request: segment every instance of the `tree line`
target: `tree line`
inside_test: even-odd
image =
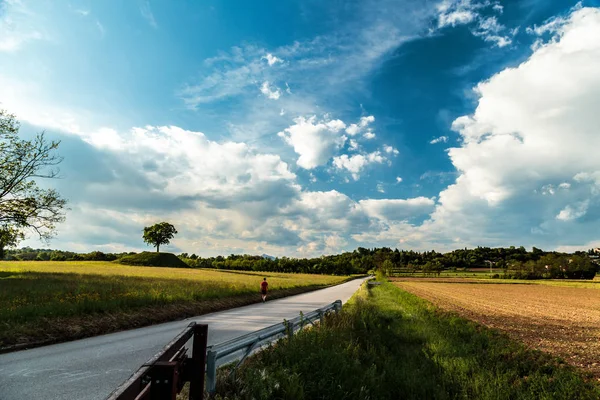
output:
[[[377,248],[369,249],[360,247],[353,251],[334,255],[309,258],[298,258],[286,257],[274,258],[251,255],[234,255],[203,258],[193,254],[183,253],[178,256],[191,268],[207,268],[231,270],[300,273],[339,275],[364,274],[375,271],[380,271],[388,275],[409,274],[439,274],[444,271],[492,268],[498,277],[525,279],[559,278],[570,279],[592,279],[598,269],[597,257],[593,251],[570,254],[555,252],[546,252],[534,247],[531,252],[522,247],[495,248],[479,247],[472,249],[460,249],[445,253],[430,251],[421,252],[386,248]],[[57,250],[37,249],[27,248],[7,250],[3,260],[44,261],[113,261],[136,252],[122,253],[105,253],[98,251],[87,253],[79,253]]]

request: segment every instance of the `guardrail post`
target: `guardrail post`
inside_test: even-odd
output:
[[[289,339],[291,342],[294,332],[294,323],[291,321],[286,321],[286,333],[288,337],[288,341]]]
[[[189,400],[202,400],[204,395],[204,390],[205,370],[208,329],[208,325],[194,325],[193,347],[191,360],[190,388],[189,395]]]
[[[336,312],[336,313],[342,310],[342,304],[341,300],[336,300],[334,303],[334,308]]]
[[[213,394],[216,390],[216,370],[217,368],[216,364],[217,360],[217,352],[212,350],[208,350],[206,358],[207,359],[206,364],[206,386],[208,393]]]

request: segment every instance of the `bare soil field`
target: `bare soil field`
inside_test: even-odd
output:
[[[485,325],[505,332],[514,339],[519,340],[531,347],[559,356],[569,363],[591,373],[600,381],[600,290],[582,287],[553,286],[540,284],[529,284],[483,283],[474,280],[454,279],[433,280],[419,279],[393,279],[394,284],[403,289],[429,301],[444,310],[455,312],[461,316]]]

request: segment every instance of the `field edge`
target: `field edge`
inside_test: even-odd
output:
[[[49,318],[41,322],[22,324],[26,325],[44,325],[43,335],[39,330],[34,330],[35,334],[27,336],[20,336],[10,344],[0,346],[0,354],[8,353],[97,336],[150,326],[158,324],[177,321],[258,303],[262,301],[259,295],[252,294],[246,294],[217,299],[178,303],[113,312],[78,316]],[[269,292],[270,301],[339,285],[359,278],[355,276],[350,276],[335,284],[302,286],[274,290]]]

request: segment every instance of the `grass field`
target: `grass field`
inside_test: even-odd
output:
[[[221,271],[211,270],[124,266],[108,262],[0,262],[0,348],[19,344],[65,340],[166,321],[259,301],[258,289],[263,277],[267,277],[272,298],[301,292],[342,282],[348,277],[317,275]]]
[[[499,329],[532,348],[539,349],[560,356],[571,364],[589,371],[600,379],[600,290],[600,282],[540,281],[524,281],[531,284],[483,283],[483,281],[453,279],[439,280],[430,280],[400,279],[393,282],[399,287],[430,301],[445,310],[456,312],[460,315],[488,326]]]
[[[591,378],[548,354],[530,349],[504,335],[462,318],[440,311],[429,303],[389,283],[368,290],[363,290],[341,314],[328,318],[323,325],[301,332],[290,341],[283,341],[249,359],[236,374],[234,378],[227,378],[227,371],[220,371],[222,380],[218,385],[218,399],[313,399],[488,399],[492,400],[535,399],[600,399],[600,389]]]

